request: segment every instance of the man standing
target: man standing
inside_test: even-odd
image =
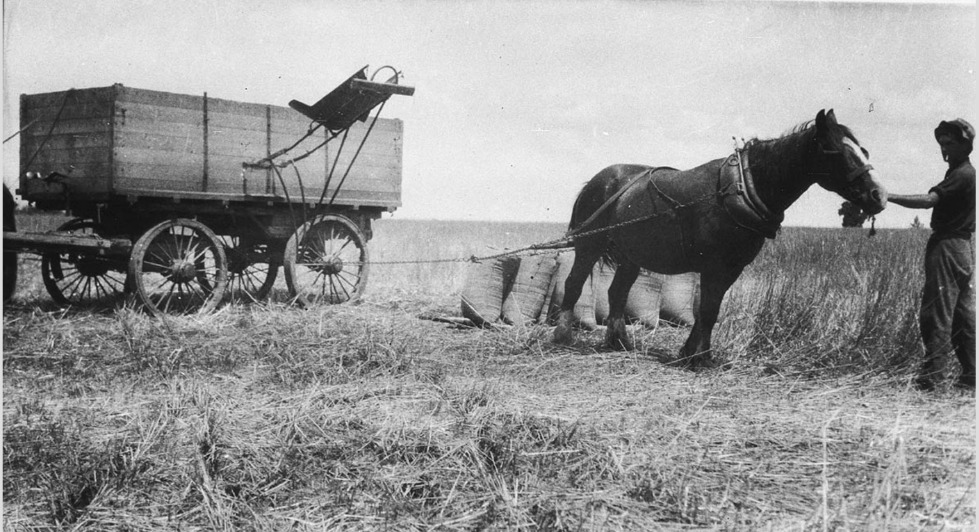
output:
[[[934,133],[948,167],[944,180],[923,195],[908,195],[888,194],[888,200],[903,207],[924,209],[933,208],[931,222],[932,234],[927,244],[925,256],[925,282],[920,317],[920,327],[925,350],[925,357],[917,382],[919,389],[933,390],[944,377],[946,352],[953,348],[963,370],[956,385],[975,390],[976,379],[975,336],[975,307],[974,276],[975,254],[973,237],[975,230],[975,170],[969,160],[976,131],[966,120],[956,119],[941,122]]]

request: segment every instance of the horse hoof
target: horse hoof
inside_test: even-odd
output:
[[[697,360],[695,359],[688,364],[688,369],[694,372],[699,372],[709,370],[715,368],[715,364],[712,359],[702,360]]]
[[[711,357],[693,357],[687,365],[687,369],[696,372],[711,370],[716,370],[714,369],[725,371],[730,369],[734,366],[729,362],[723,362]]]
[[[553,343],[561,345],[571,345],[574,339],[573,337],[573,333],[570,328],[562,327],[560,326],[555,329],[553,337]]]
[[[626,338],[618,338],[606,338],[606,346],[611,349],[621,351],[631,351],[635,350],[634,346],[631,341]]]
[[[610,318],[605,335],[605,346],[613,350],[630,351],[635,350],[634,345],[630,338],[623,319],[614,319]]]
[[[695,372],[712,369],[717,366],[717,362],[709,355],[706,356],[702,354],[699,355],[687,356],[681,353],[680,357],[674,361],[672,365]]]

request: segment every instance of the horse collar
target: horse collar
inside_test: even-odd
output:
[[[763,235],[767,238],[774,239],[784,217],[779,213],[772,213],[760,198],[755,188],[755,183],[750,168],[747,148],[736,149],[734,153],[721,168],[721,190],[722,202],[730,215],[738,225]],[[738,169],[737,175],[731,175],[725,180],[725,169],[736,165]],[[733,188],[733,192],[726,191]]]

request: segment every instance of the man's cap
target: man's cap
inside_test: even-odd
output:
[[[962,118],[957,118],[952,120],[942,121],[934,131],[936,140],[942,134],[947,134],[956,140],[968,142],[971,145],[975,136],[975,130],[971,124]]]

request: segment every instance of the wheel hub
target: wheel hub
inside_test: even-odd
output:
[[[188,283],[196,278],[197,270],[195,265],[193,262],[184,260],[177,260],[172,263],[170,275],[170,280],[175,283]]]
[[[249,267],[251,263],[247,255],[236,248],[226,248],[226,254],[228,262],[228,271],[235,274],[241,274]]]
[[[105,261],[94,257],[81,256],[74,260],[75,266],[82,275],[89,277],[99,277],[105,275],[109,270],[109,268]]]
[[[322,268],[323,273],[330,275],[335,275],[339,273],[343,270],[344,265],[343,260],[338,257],[334,256],[325,259],[323,263]]]

